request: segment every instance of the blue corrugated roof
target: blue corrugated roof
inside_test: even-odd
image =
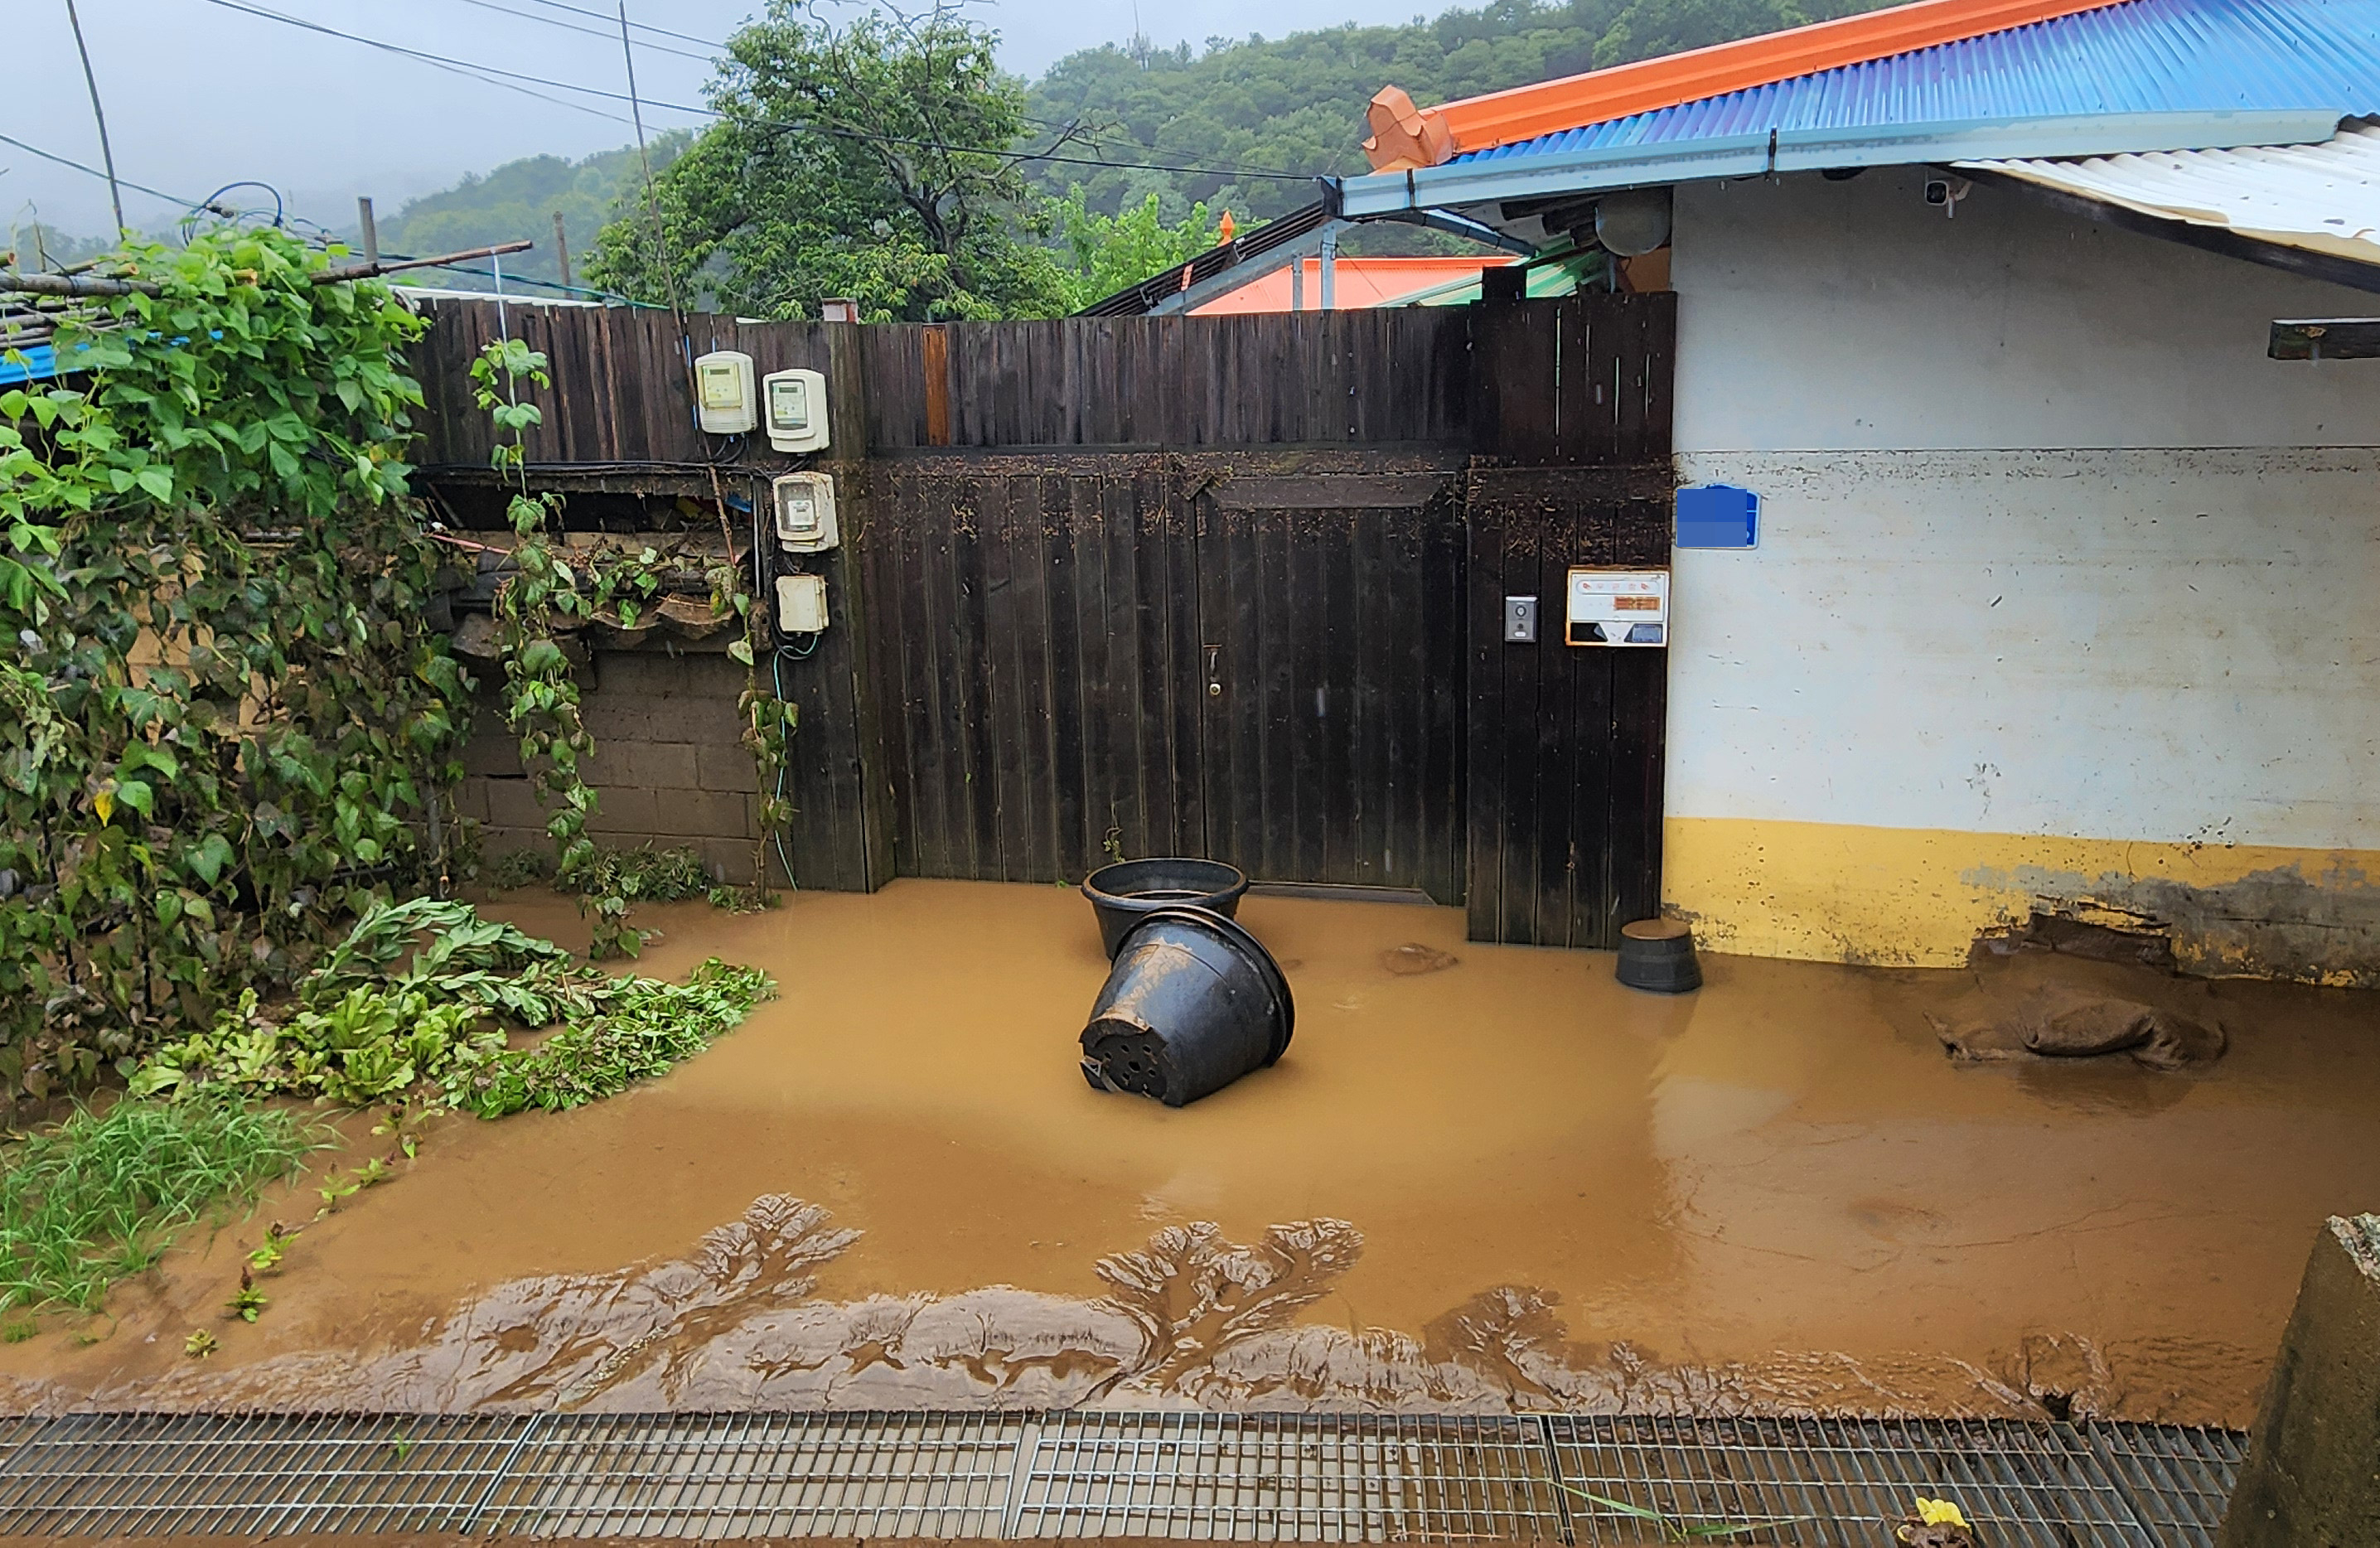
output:
[[[2360,116],[2380,114],[2380,0],[2126,0],[2101,9],[1568,130],[1457,157],[1452,165],[1508,162],[1635,146],[1660,146],[1755,134],[2121,115],[2316,109]]]

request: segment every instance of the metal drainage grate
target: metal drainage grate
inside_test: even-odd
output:
[[[1023,1416],[968,1412],[895,1414],[815,1412],[725,1415],[542,1415],[488,1506],[463,1528],[537,1537],[662,1537],[704,1539],[799,1535],[936,1539],[997,1537],[1025,1429]]]
[[[2115,1427],[2095,1439],[2071,1427],[1993,1420],[1865,1420],[1561,1417],[1546,1420],[1573,1538],[1579,1545],[1657,1542],[1658,1526],[1618,1505],[1655,1512],[1681,1526],[1757,1525],[1759,1541],[1828,1548],[1866,1548],[1922,1494],[1955,1501],[1985,1542],[2058,1548],[2084,1544],[2152,1548],[2211,1541],[2240,1454],[2236,1437],[2210,1441],[2205,1432],[2165,1432],[2146,1439],[2139,1427]]]
[[[2240,1433],[2152,1424],[2027,1425],[2004,1421],[1063,1412],[838,1413],[466,1416],[81,1414],[49,1420],[0,1420],[0,1537],[483,1531],[532,1536],[1026,1538],[1122,1536],[1250,1541],[1644,1542],[1658,1539],[1651,1510],[1683,1527],[1757,1526],[1759,1542],[1866,1546],[1921,1493],[1954,1499],[1994,1546],[2182,1548],[2211,1544],[2246,1444]]]
[[[1560,1541],[1561,1523],[1537,1426],[1517,1419],[1069,1412],[1050,1417],[1038,1434],[1009,1533],[1019,1538],[1115,1536],[1309,1542]]]
[[[2173,1425],[2091,1423],[2082,1431],[2095,1456],[2131,1502],[2142,1527],[2159,1543],[2212,1543],[2217,1532],[2234,1482],[2245,1458],[2248,1439],[2244,1432]]]
[[[527,1418],[366,1416],[88,1414],[51,1420],[7,1447],[0,1468],[0,1537],[38,1533],[95,1537],[170,1533],[382,1532],[455,1530],[495,1482],[514,1442],[531,1423]]]

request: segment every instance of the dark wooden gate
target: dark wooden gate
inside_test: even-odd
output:
[[[1478,447],[1468,496],[1468,932],[1474,940],[1613,948],[1622,924],[1658,913],[1667,651],[1572,647],[1563,641],[1567,571],[1573,566],[1667,567],[1670,553],[1672,474],[1670,398],[1676,297],[1669,293],[1486,304],[1474,313]],[[1536,597],[1540,628],[1534,644],[1503,640],[1504,598]]]
[[[1424,457],[1281,459],[1286,469],[1242,469],[1202,494],[1198,510],[1199,652],[1208,849],[1263,879],[1418,890],[1450,904],[1461,896],[1462,529],[1459,461]]]
[[[905,874],[1034,881],[1077,880],[1111,852],[1216,855],[1262,879],[1421,890],[1448,903],[1461,897],[1461,458],[1323,452],[1240,455],[1018,452],[880,461],[869,491],[868,582],[878,595],[875,650],[895,766],[896,866]]]

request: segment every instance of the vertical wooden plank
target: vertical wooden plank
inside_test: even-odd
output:
[[[1421,707],[1417,798],[1426,887],[1436,901],[1448,906],[1465,901],[1467,823],[1465,774],[1467,692],[1473,671],[1464,618],[1469,602],[1468,554],[1461,486],[1458,480],[1422,514],[1419,529],[1419,605],[1410,616],[1419,621],[1413,633],[1420,644]]]
[[[990,821],[986,878],[1018,882],[1031,875],[1031,796],[1025,784],[1024,748],[1029,724],[1038,707],[1023,691],[1011,548],[1012,506],[1018,481],[1003,466],[983,479],[978,506],[978,538],[983,568],[981,597],[983,633],[980,644],[989,692],[982,722],[984,745],[978,777],[989,785]]]
[[[1468,938],[1489,942],[1504,940],[1503,900],[1504,798],[1505,777],[1503,725],[1505,713],[1500,624],[1506,526],[1504,512],[1474,488],[1465,505],[1467,604],[1464,618],[1467,652],[1465,903]]]
[[[1170,567],[1172,539],[1168,519],[1173,481],[1164,469],[1153,466],[1135,481],[1131,585],[1134,591],[1138,650],[1135,668],[1138,682],[1142,733],[1140,786],[1152,852],[1184,854],[1184,794],[1177,785],[1175,689]]]
[[[793,331],[784,347],[795,358],[820,360],[829,384],[830,443],[834,476],[844,505],[843,542],[833,567],[842,582],[839,656],[850,708],[852,804],[847,820],[855,830],[857,888],[870,893],[896,875],[894,779],[878,659],[887,646],[878,611],[884,601],[870,583],[877,570],[866,548],[872,539],[873,493],[868,475],[869,392],[859,327],[837,323],[822,334],[807,329]],[[756,510],[767,509],[767,481],[756,476],[752,494]]]
[[[976,879],[998,879],[1000,845],[997,776],[991,750],[996,692],[986,631],[984,526],[987,506],[996,523],[1002,489],[997,474],[979,473],[968,482],[969,498],[953,521],[952,548],[956,628],[953,636],[953,659],[962,678],[961,701],[967,708],[959,726],[963,798],[957,816],[967,832],[970,860],[965,874]]]
[[[1114,774],[1129,744],[1118,736],[1119,699],[1116,678],[1122,668],[1108,593],[1108,511],[1114,499],[1107,488],[1112,478],[1103,473],[1069,481],[1073,503],[1076,610],[1083,730],[1082,799],[1085,821],[1085,864],[1094,868],[1104,862],[1110,830],[1124,828]],[[1130,834],[1119,832],[1118,841],[1128,841]]]
[[[1615,430],[1616,442],[1615,459],[1628,464],[1652,460],[1647,416],[1647,335],[1651,318],[1647,297],[1616,296],[1610,299],[1622,304],[1614,324],[1618,408]]]
[[[1051,755],[1053,769],[1050,793],[1058,873],[1062,878],[1079,881],[1092,867],[1097,847],[1087,834],[1089,819],[1084,796],[1087,754],[1083,664],[1081,577],[1075,504],[1075,480],[1058,473],[1043,477],[1040,491],[1046,567]]]
[[[1131,472],[1103,481],[1101,527],[1106,623],[1109,633],[1108,663],[1111,761],[1100,776],[1111,796],[1111,823],[1121,827],[1124,854],[1136,857],[1161,853],[1158,792],[1150,788],[1149,777],[1160,763],[1151,748],[1160,736],[1145,700],[1144,652],[1148,630],[1147,600],[1140,591],[1136,568],[1137,530],[1144,476],[1136,466]]]
[[[1294,671],[1294,692],[1288,705],[1293,747],[1291,756],[1294,815],[1288,837],[1292,867],[1281,879],[1303,883],[1329,880],[1327,837],[1334,809],[1343,798],[1345,786],[1332,780],[1333,763],[1329,750],[1336,718],[1344,713],[1343,701],[1334,702],[1330,654],[1334,609],[1344,605],[1343,599],[1333,599],[1329,550],[1342,545],[1340,533],[1322,513],[1304,509],[1276,513],[1287,532],[1290,565],[1274,580],[1287,628]]]
[[[1340,509],[1300,513],[1312,531],[1319,566],[1321,610],[1315,685],[1320,695],[1315,729],[1322,794],[1316,814],[1318,868],[1312,879],[1354,885],[1366,879],[1359,847],[1366,810],[1379,805],[1378,786],[1365,785],[1357,759],[1359,679],[1364,666],[1357,620],[1355,555],[1366,527],[1380,518],[1378,510]]]
[[[1542,829],[1539,785],[1544,767],[1542,752],[1548,717],[1540,692],[1545,653],[1558,648],[1542,627],[1538,643],[1508,645],[1502,652],[1503,700],[1502,706],[1504,833],[1501,877],[1503,941],[1536,945],[1543,939],[1536,915]],[[1541,621],[1551,613],[1538,588],[1546,539],[1544,511],[1533,504],[1513,510],[1507,519],[1504,553],[1506,594],[1538,594]]]
[[[942,326],[928,326],[918,330],[919,360],[925,424],[924,444],[930,446],[949,446],[952,443],[948,331]]]
[[[1207,698],[1203,675],[1205,626],[1200,608],[1199,547],[1196,519],[1179,476],[1170,469],[1164,480],[1164,578],[1167,590],[1167,679],[1172,731],[1173,783],[1177,804],[1178,854],[1208,854],[1208,782],[1205,768],[1206,739],[1200,735]]]
[[[1352,637],[1343,643],[1351,689],[1348,723],[1352,795],[1351,880],[1363,884],[1393,884],[1418,857],[1418,845],[1407,837],[1405,802],[1412,786],[1402,757],[1406,727],[1416,711],[1418,647],[1417,552],[1406,553],[1418,512],[1405,507],[1356,511],[1349,546]]]
[[[1015,858],[1019,879],[1042,883],[1062,879],[1056,817],[1052,687],[1045,502],[1046,478],[1021,470],[1011,481],[1006,534],[1009,564],[1010,607],[1015,651],[1012,694],[1023,782],[1011,805],[1023,840]]]

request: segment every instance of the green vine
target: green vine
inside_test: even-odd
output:
[[[199,232],[185,250],[135,245],[102,268],[160,291],[80,300],[59,323],[55,352],[77,374],[0,393],[0,1107],[83,1084],[173,1028],[204,1024],[240,990],[294,981],[336,924],[393,887],[437,880],[447,868],[469,681],[428,619],[442,562],[405,497],[407,411],[422,402],[402,362],[421,324],[378,282],[314,283],[334,258],[275,230]]]

